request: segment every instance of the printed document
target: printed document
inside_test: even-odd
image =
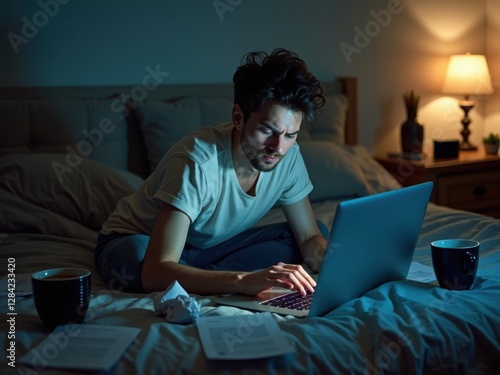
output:
[[[141,330],[137,328],[86,324],[70,324],[59,326],[44,340],[24,356],[20,358],[20,362],[38,371],[48,368],[59,368],[93,370],[108,370],[118,361]]]
[[[6,274],[0,281],[0,297],[7,297],[10,293],[14,293],[16,297],[23,297],[31,295],[32,293],[31,274],[27,273],[23,274],[16,274],[14,278],[9,277],[9,274]],[[11,289],[15,283],[15,288],[13,292]]]
[[[269,311],[262,313],[231,316],[203,317],[198,318],[197,325],[203,348],[208,359],[225,359],[230,360],[249,359],[253,359],[276,356],[294,352],[295,350],[286,339],[279,327]]]

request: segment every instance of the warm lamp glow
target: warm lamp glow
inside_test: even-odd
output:
[[[443,87],[443,93],[461,95],[467,96],[472,95],[487,95],[493,92],[492,83],[486,59],[484,55],[464,54],[466,55],[451,55]]]
[[[469,95],[488,95],[492,93],[493,89],[488,67],[485,56],[481,55],[473,55],[469,53],[463,55],[451,55],[443,87],[443,92],[447,94],[463,95],[466,99],[459,102],[459,106],[464,112],[464,116],[461,122],[463,126],[461,133],[463,139],[460,145],[460,150],[474,150],[478,148],[471,144],[468,140],[470,133],[469,126],[471,121],[468,115],[475,104],[473,100],[469,100]]]

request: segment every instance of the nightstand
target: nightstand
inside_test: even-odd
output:
[[[444,159],[434,160],[432,156],[419,160],[411,160],[398,157],[374,157],[377,161],[395,177],[402,185],[407,186],[428,181],[433,181],[435,186],[430,200],[437,204],[459,209],[476,212],[495,217],[500,219],[500,157],[496,155],[486,155],[483,148],[473,151],[461,151],[457,159]]]

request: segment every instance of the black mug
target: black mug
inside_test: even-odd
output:
[[[435,241],[431,243],[432,262],[437,281],[441,287],[451,290],[469,290],[473,283],[476,275],[478,266],[480,245],[477,241],[461,239],[447,239]]]
[[[32,280],[33,294],[35,306],[39,316],[42,321],[48,329],[52,330],[58,325],[70,323],[83,323],[90,303],[91,285],[91,272],[85,269],[77,268],[55,268],[36,272],[32,274]]]

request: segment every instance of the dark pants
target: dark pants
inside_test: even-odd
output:
[[[179,263],[203,269],[219,270],[248,271],[265,268],[280,262],[295,264],[300,264],[303,260],[288,222],[251,228],[232,238],[211,248],[201,249],[186,244],[180,258]],[[108,235],[99,235],[95,250],[95,260],[98,271],[103,278],[108,288],[130,292],[142,293],[141,274],[142,266],[149,242],[151,236],[139,234],[112,234]],[[328,234],[328,230],[322,222],[317,221],[322,234],[326,238]]]

